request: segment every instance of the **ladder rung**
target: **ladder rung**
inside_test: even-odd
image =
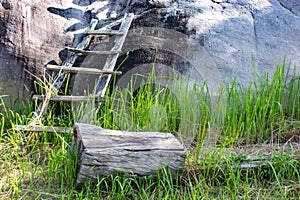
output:
[[[51,96],[49,100],[54,101],[58,101],[75,102],[83,102],[92,101],[94,100],[96,102],[104,102],[105,100],[105,98],[104,97],[94,96]],[[35,95],[34,94],[33,99],[43,100],[45,99],[45,95]]]
[[[69,132],[73,129],[72,128],[64,127],[45,126],[29,125],[15,125],[14,128],[14,130],[20,131],[37,132],[48,132],[55,133],[53,132],[60,133],[71,133]]]
[[[50,70],[60,70],[66,72],[78,73],[95,74],[99,74],[106,75],[113,74],[120,75],[123,73],[120,71],[118,71],[102,70],[94,68],[89,68],[73,67],[69,67],[54,65],[47,65],[47,69]]]
[[[89,35],[124,35],[124,33],[119,31],[113,30],[92,30],[88,31],[85,31],[84,34]]]
[[[85,50],[73,48],[67,47],[65,48],[68,49],[68,50],[76,53],[85,54],[89,54],[104,55],[111,55],[120,53],[121,51],[96,51]]]

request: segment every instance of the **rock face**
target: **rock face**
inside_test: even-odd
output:
[[[12,99],[12,102],[19,97],[27,97],[29,92],[24,88],[33,89],[32,81],[33,79],[30,73],[40,75],[43,67],[46,63],[54,60],[59,62],[58,52],[64,48],[64,45],[72,42],[73,34],[64,34],[64,27],[69,23],[66,19],[62,24],[59,17],[47,11],[47,7],[52,4],[56,6],[63,6],[63,4],[53,3],[53,1],[35,1],[3,0],[0,6],[0,84],[0,96],[5,95],[4,99],[7,105]]]
[[[254,73],[272,72],[277,64],[286,54],[288,60],[299,66],[300,54],[300,4],[298,0],[213,0],[209,1],[195,0],[132,0],[128,1],[116,0],[99,1],[93,0],[47,0],[43,1],[11,0],[2,0],[0,7],[0,95],[9,95],[14,100],[18,95],[22,97],[26,96],[25,83],[32,90],[32,77],[23,70],[28,70],[35,74],[40,75],[44,65],[50,62],[59,64],[66,56],[64,45],[72,46],[74,36],[79,34],[89,23],[92,18],[98,18],[100,26],[127,12],[134,12],[137,16],[132,26],[131,35],[125,44],[126,51],[132,48],[137,50],[124,64],[123,68],[126,72],[130,72],[130,67],[144,67],[155,61],[160,69],[164,66],[173,66],[178,73],[191,76],[201,82],[207,78],[209,82],[218,84],[224,82],[228,83],[237,75],[237,81],[245,85],[252,79]],[[120,57],[120,63],[126,54],[124,50],[124,55]],[[152,41],[144,46],[144,41]],[[137,42],[133,45],[135,37]],[[180,50],[171,50],[175,48]]]

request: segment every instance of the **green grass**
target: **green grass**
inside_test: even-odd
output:
[[[242,168],[238,165],[249,160],[249,155],[243,153],[239,154],[228,153],[228,149],[239,147],[243,145],[254,145],[269,142],[273,143],[288,142],[284,137],[287,132],[300,129],[300,120],[299,95],[300,85],[299,74],[289,69],[284,62],[274,72],[271,77],[267,73],[245,88],[235,82],[220,89],[220,97],[213,101],[208,93],[206,84],[201,85],[193,84],[188,87],[180,80],[166,87],[153,87],[153,84],[146,84],[137,91],[131,91],[132,85],[124,90],[114,89],[112,93],[108,94],[106,102],[99,107],[98,116],[93,123],[105,128],[136,131],[162,131],[171,132],[182,141],[189,151],[187,162],[184,171],[175,175],[170,173],[167,168],[158,172],[157,178],[147,177],[126,178],[119,174],[115,174],[100,178],[96,183],[86,182],[80,190],[75,189],[77,156],[73,149],[73,133],[61,134],[53,133],[18,132],[11,128],[16,124],[27,124],[31,118],[34,105],[22,102],[23,109],[16,112],[6,107],[0,98],[0,133],[0,199],[180,199],[300,199],[300,170],[299,151],[296,155],[283,152],[274,152],[265,166],[246,169]],[[72,106],[58,103],[51,103],[45,117],[42,121],[43,125],[70,126],[80,118],[73,118],[73,114],[83,117],[83,113],[72,113]],[[150,77],[150,82],[155,84],[155,77]],[[212,147],[218,147],[213,152]]]
[[[223,134],[231,138],[235,138],[236,141],[242,138],[248,143],[263,142],[272,136],[273,134],[288,131],[287,129],[299,128],[299,120],[300,116],[299,107],[299,91],[300,86],[299,75],[297,77],[295,70],[288,84],[287,70],[284,62],[281,66],[277,67],[271,79],[267,73],[258,82],[250,83],[249,87],[245,89],[233,82],[232,86],[226,88],[226,102],[227,102],[224,122],[223,127],[225,127]],[[293,125],[293,122],[298,122],[294,125],[288,126],[289,123]]]

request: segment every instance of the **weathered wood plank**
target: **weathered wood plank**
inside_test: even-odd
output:
[[[41,126],[33,125],[35,126],[27,125],[15,125],[14,128],[14,130],[20,131],[35,132],[42,132],[55,133],[53,132],[60,133],[70,133],[71,129],[67,127],[63,127],[47,126]]]
[[[88,31],[85,31],[84,34],[91,35],[123,35],[124,33],[119,31],[113,30],[92,30]]]
[[[117,171],[124,173],[126,175],[130,175],[134,174],[142,176],[153,175],[155,177],[159,169],[168,166],[172,172],[183,169],[185,163],[186,155],[185,149],[182,145],[171,133],[151,132],[133,132],[109,130],[99,127],[87,124],[78,123],[74,125],[74,131],[76,147],[78,150],[79,159],[76,184],[78,188],[87,180],[96,180],[97,178],[111,174]]]
[[[102,55],[111,55],[120,53],[121,51],[114,50],[106,51],[93,51],[80,49],[68,47],[66,47],[67,50],[80,54],[85,54],[83,55],[87,54]]]
[[[75,102],[84,102],[91,101],[100,102],[104,102],[105,100],[105,98],[96,96],[51,96],[49,99],[52,101],[58,101]],[[46,96],[44,95],[35,95],[31,98],[35,99],[42,100],[46,98]]]
[[[93,74],[99,74],[106,75],[113,74],[120,75],[123,73],[120,71],[116,71],[102,70],[94,68],[90,68],[72,67],[67,67],[56,65],[47,65],[47,69],[50,70],[60,70],[64,72],[80,73]]]

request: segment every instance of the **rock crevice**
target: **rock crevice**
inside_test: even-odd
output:
[[[300,16],[300,4],[299,0],[277,0],[283,8],[285,8],[290,12],[298,16],[299,18]]]

